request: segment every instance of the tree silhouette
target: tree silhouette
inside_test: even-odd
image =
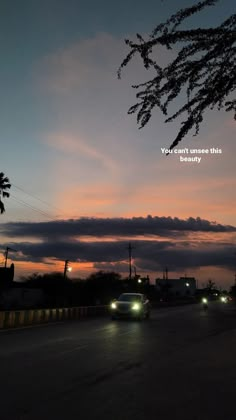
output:
[[[7,176],[6,178],[3,172],[0,172],[0,212],[1,214],[5,212],[5,208],[3,203],[1,199],[1,197],[8,197],[10,196],[9,192],[5,191],[11,188],[11,185]]]
[[[136,94],[138,102],[128,110],[128,114],[137,113],[137,122],[141,128],[145,126],[151,118],[154,107],[158,107],[167,118],[164,122],[170,122],[181,116],[186,116],[176,137],[169,148],[170,151],[186,136],[191,129],[195,127],[195,136],[199,131],[199,127],[203,120],[203,115],[206,110],[216,108],[234,112],[234,119],[236,119],[236,100],[231,97],[236,85],[236,14],[232,15],[220,25],[214,28],[183,30],[179,28],[181,24],[185,19],[207,7],[215,5],[219,0],[204,0],[191,7],[180,10],[165,22],[158,25],[149,36],[146,42],[140,34],[137,34],[137,42],[125,40],[126,44],[130,47],[130,52],[123,61],[118,71],[118,78],[120,78],[122,70],[137,53],[141,56],[145,68],[154,70],[155,74],[154,78],[145,82],[131,87],[139,90]],[[163,67],[155,60],[151,56],[153,48],[159,46],[163,46],[170,50],[174,45],[177,51],[176,56],[169,64]],[[182,94],[185,89],[186,101],[175,113],[168,117],[168,107],[173,100]]]
[[[210,292],[214,289],[216,285],[215,282],[210,279],[208,279],[208,281],[206,285],[206,289]]]

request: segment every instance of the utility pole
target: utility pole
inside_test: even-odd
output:
[[[163,280],[168,280],[168,268],[166,267],[164,271],[163,269]]]
[[[68,268],[69,260],[65,260],[64,271],[64,277],[63,275],[64,279],[66,279],[66,275]]]
[[[132,249],[134,249],[134,246],[133,248],[130,242],[128,247],[129,257],[129,280],[131,280],[132,276]]]
[[[9,247],[6,247],[5,256],[5,265],[4,265],[6,269],[7,265],[8,253],[9,251],[16,252],[17,252],[17,251]]]

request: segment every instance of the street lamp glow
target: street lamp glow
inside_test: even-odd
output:
[[[68,269],[67,269],[70,273],[72,271],[72,267],[68,267]]]

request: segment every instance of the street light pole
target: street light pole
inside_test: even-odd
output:
[[[9,247],[6,247],[5,258],[5,269],[7,266],[8,252],[10,251],[17,252],[17,251]]]
[[[64,271],[64,276],[63,274],[64,279],[66,279],[66,275],[68,268],[69,260],[65,260]]]
[[[128,247],[129,255],[129,280],[131,280],[132,274],[132,249],[135,248],[131,246],[131,244],[130,242]]]

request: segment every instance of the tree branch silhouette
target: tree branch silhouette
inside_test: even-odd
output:
[[[155,78],[131,87],[139,91],[135,94],[138,102],[129,108],[128,114],[137,114],[137,122],[142,129],[149,121],[152,116],[153,109],[157,106],[166,117],[165,122],[170,122],[181,116],[182,117],[181,128],[169,148],[170,150],[177,146],[192,128],[196,129],[194,135],[197,135],[206,110],[216,108],[234,112],[234,119],[236,119],[236,99],[231,99],[231,94],[236,88],[236,14],[232,15],[216,28],[182,30],[178,28],[185,19],[209,6],[214,6],[219,0],[204,0],[191,7],[180,10],[165,22],[158,25],[149,36],[146,42],[140,34],[137,34],[137,43],[126,39],[125,43],[130,47],[130,51],[121,64],[117,73],[119,78],[124,67],[138,54],[142,58],[145,69],[154,69]],[[151,56],[154,47],[160,45],[172,50],[173,46],[177,47],[177,56],[167,65],[163,67]],[[186,95],[186,102],[173,114],[169,116],[168,111],[170,103],[180,95],[184,90]]]

